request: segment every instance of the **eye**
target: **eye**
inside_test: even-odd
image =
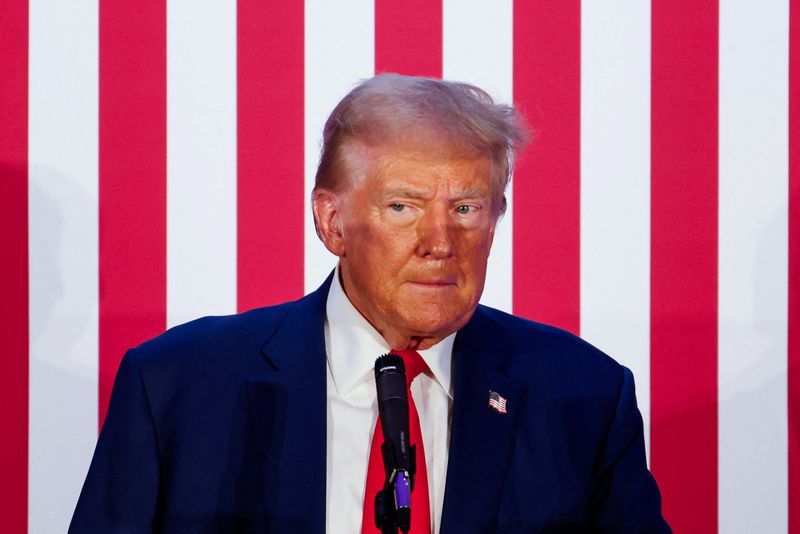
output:
[[[473,211],[473,207],[469,205],[460,205],[456,207],[456,212],[460,214],[467,214]]]
[[[401,212],[407,207],[403,204],[399,203],[394,203],[390,205],[391,209],[396,212]]]

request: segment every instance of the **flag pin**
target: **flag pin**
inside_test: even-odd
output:
[[[489,392],[488,402],[488,406],[496,411],[501,414],[507,414],[507,399],[496,392],[490,389]]]

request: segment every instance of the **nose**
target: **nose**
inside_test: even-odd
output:
[[[455,247],[452,223],[449,216],[449,210],[445,207],[428,210],[420,219],[417,226],[418,243],[417,248],[417,254],[422,257],[430,259],[444,259],[454,256]]]

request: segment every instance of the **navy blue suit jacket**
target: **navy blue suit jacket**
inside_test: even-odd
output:
[[[326,479],[326,363],[323,326],[329,279],[320,289],[298,301],[227,317],[204,318],[176,328],[128,352],[119,369],[105,422],[70,528],[70,533],[216,532],[325,533]],[[457,334],[453,352],[454,398],[449,459],[440,533],[526,532],[669,532],[661,515],[659,490],[646,467],[641,417],[636,406],[632,373],[572,334],[480,306],[467,325]],[[507,415],[487,406],[489,389],[507,398]]]

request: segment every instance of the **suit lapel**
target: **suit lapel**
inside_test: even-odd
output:
[[[455,387],[447,477],[440,532],[444,534],[490,530],[495,524],[510,456],[512,452],[520,398],[524,393],[524,388],[502,372],[502,362],[508,358],[503,352],[502,339],[492,334],[492,326],[479,309],[468,324],[457,334],[453,357]],[[489,390],[495,391],[507,400],[507,413],[503,414],[488,406]]]
[[[326,365],[324,337],[325,306],[331,277],[315,292],[293,304],[282,324],[262,349],[268,367],[262,375],[253,378],[248,385],[251,429],[254,447],[253,465],[259,465],[264,490],[263,501],[270,532],[325,532],[326,456]]]

